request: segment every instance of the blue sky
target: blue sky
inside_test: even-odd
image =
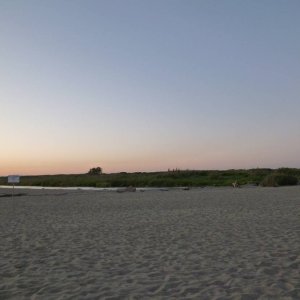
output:
[[[268,167],[300,167],[300,143],[299,139],[300,117],[300,2],[296,0],[226,1],[203,0],[193,1],[160,0],[120,1],[30,1],[1,0],[0,5],[0,122],[2,133],[0,164],[0,176],[13,173],[28,174],[81,173],[95,166],[102,166],[105,172],[165,170],[169,168],[194,169],[214,169]]]

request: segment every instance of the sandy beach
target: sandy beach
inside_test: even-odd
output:
[[[18,190],[22,195],[14,198],[0,197],[0,299],[186,299],[300,299],[300,186],[276,188],[206,188],[188,190],[152,191],[128,193],[90,191]],[[8,189],[0,189],[0,196],[9,193]]]

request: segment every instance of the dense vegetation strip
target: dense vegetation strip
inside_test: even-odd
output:
[[[300,169],[285,168],[275,169],[258,169],[240,170],[223,170],[219,171],[213,170],[204,170],[200,171],[194,170],[175,170],[163,172],[144,172],[128,173],[124,172],[120,173],[104,174],[103,173],[97,174],[81,174],[59,175],[21,176],[20,185],[29,186],[60,187],[115,187],[123,187],[127,186],[142,187],[166,187],[187,186],[191,187],[212,186],[230,186],[233,182],[237,181],[240,185],[251,184],[255,185],[272,186],[293,185],[298,184],[300,177]],[[7,185],[7,177],[0,177],[0,185]]]

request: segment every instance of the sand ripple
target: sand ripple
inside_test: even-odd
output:
[[[65,193],[38,191],[27,191],[27,196],[0,199],[0,299],[189,299],[300,299],[300,187],[283,188],[205,189],[185,191],[123,193],[83,191]]]

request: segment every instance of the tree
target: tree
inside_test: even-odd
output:
[[[95,168],[91,168],[88,173],[90,175],[98,175],[102,174],[102,168],[101,167],[97,167]]]

